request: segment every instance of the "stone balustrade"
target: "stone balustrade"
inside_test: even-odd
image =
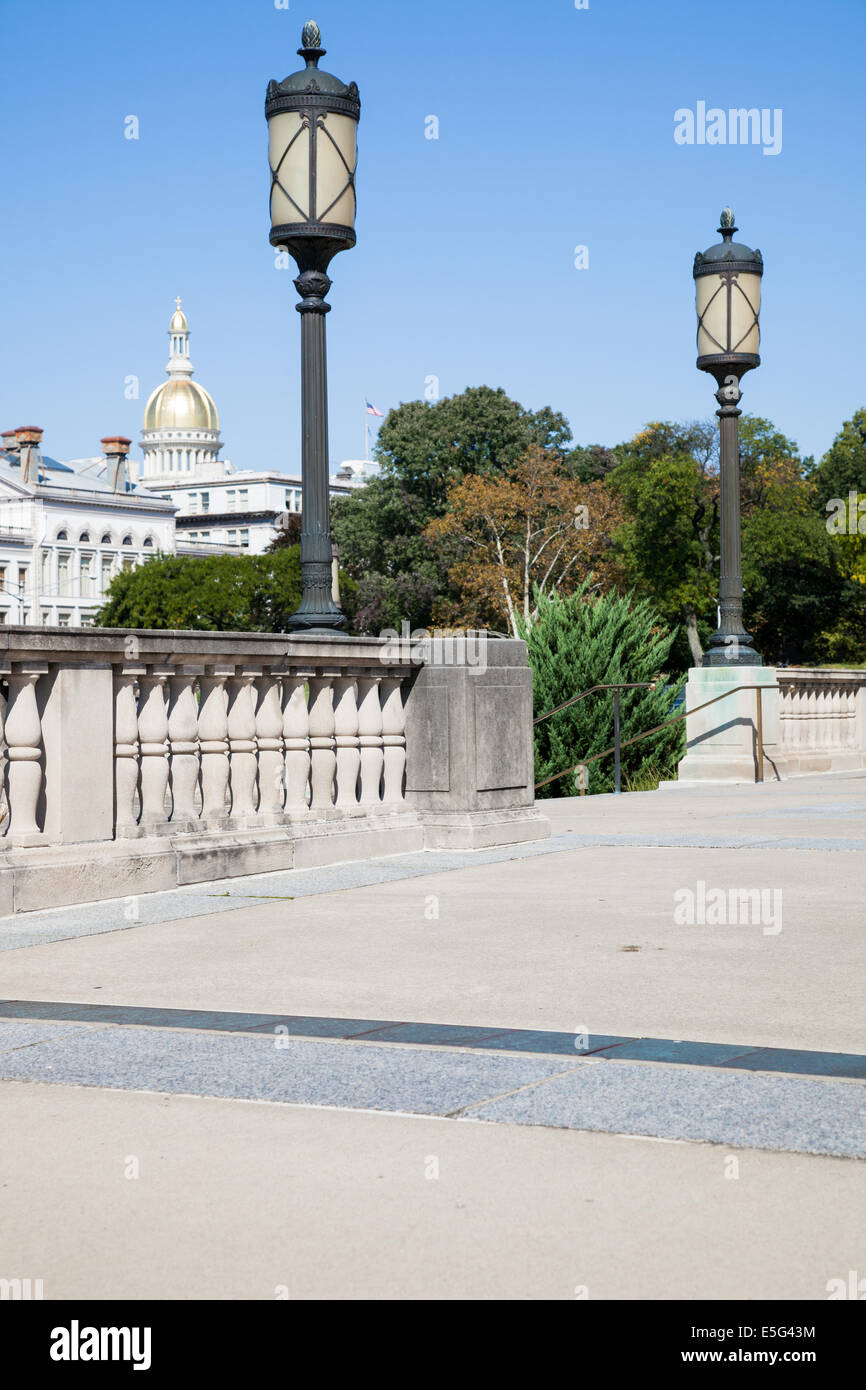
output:
[[[857,770],[866,767],[866,670],[716,666],[691,669],[686,688],[687,750],[679,765],[677,784],[754,781],[758,774],[758,716],[756,684],[761,685],[761,722],[764,780],[780,780],[816,772]]]
[[[407,641],[278,635],[13,628],[0,629],[3,776],[0,827],[0,912],[152,891],[195,881],[435,847],[475,847],[549,834],[547,822],[533,809],[530,675],[522,642],[489,640],[483,670],[460,639],[452,639],[446,662],[430,664],[431,652]]]
[[[802,668],[778,668],[776,677],[779,688],[779,747],[790,773],[866,768],[866,670],[826,670]]]

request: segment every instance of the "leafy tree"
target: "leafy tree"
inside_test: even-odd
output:
[[[610,484],[623,492],[631,515],[618,536],[628,579],[638,593],[650,597],[668,623],[684,622],[691,662],[697,665],[716,620],[719,554],[718,426],[716,421],[679,423],[654,422],[616,451],[622,462],[610,475]],[[844,577],[814,523],[814,484],[810,475],[811,460],[801,460],[797,445],[764,418],[744,415],[740,422],[740,502],[742,526],[745,625],[769,660],[816,659],[833,613],[841,610]],[[676,666],[686,665],[686,651],[679,644],[673,657]]]
[[[670,626],[681,625],[672,663],[679,669],[700,663],[703,649],[715,627],[719,543],[718,438],[712,422],[652,422],[627,443],[616,448],[620,463],[609,475],[609,484],[623,496],[630,516],[617,535],[628,582],[639,596],[649,598]]]
[[[524,454],[531,443],[561,452],[571,438],[570,426],[563,416],[547,407],[535,413],[528,411],[501,390],[483,386],[468,388],[464,393],[435,402],[411,401],[389,412],[379,432],[376,453],[384,474],[402,482],[410,494],[420,500],[432,516],[443,509],[449,486],[462,476],[496,474],[506,471]]]
[[[846,575],[866,585],[866,407],[855,412],[851,420],[846,421],[814,472],[816,510],[825,520]]]
[[[531,624],[519,618],[519,632],[526,642],[533,675],[534,712],[537,717],[597,684],[657,682],[654,690],[621,691],[621,737],[624,742],[670,718],[679,686],[666,684],[665,674],[675,634],[663,624],[648,601],[612,592],[594,595],[592,577],[588,577],[570,597],[537,594],[537,619]],[[597,692],[535,726],[535,782],[585,761],[613,745],[613,692]],[[648,783],[675,776],[676,765],[685,747],[682,721],[622,750],[623,783]],[[588,791],[601,792],[613,790],[613,755],[588,764]],[[539,788],[539,797],[569,795],[576,789],[573,774]]]
[[[197,557],[158,554],[136,570],[119,572],[112,581],[106,601],[96,617],[97,625],[108,627],[196,630],[282,632],[300,600],[300,559],[298,546],[262,556],[232,555]]]
[[[534,619],[538,597],[553,592],[571,592],[589,571],[596,570],[596,586],[613,582],[620,577],[611,549],[611,536],[624,517],[620,499],[600,482],[582,484],[564,474],[561,458],[534,444],[504,475],[467,476],[449,489],[446,512],[428,524],[425,535],[431,543],[444,542],[459,555],[447,572],[458,597],[439,600],[434,611],[434,621],[465,626],[506,627],[516,637],[519,615],[525,623]]]
[[[300,513],[285,513],[285,524],[282,529],[277,531],[267,548],[267,553],[272,553],[282,549],[300,545],[300,540],[302,524],[302,517]]]
[[[447,574],[460,555],[440,537],[435,546],[423,535],[429,522],[445,510],[449,488],[467,476],[502,476],[534,444],[559,451],[567,446],[572,436],[566,418],[547,407],[533,413],[502,392],[482,385],[434,403],[413,400],[390,411],[380,430],[376,450],[382,473],[349,497],[337,500],[332,507],[332,527],[340,548],[341,563],[357,584],[356,622],[359,630],[375,633],[385,627],[398,629],[404,619],[414,627],[429,626],[437,600],[458,597],[450,591]]]
[[[745,625],[767,664],[819,664],[829,659],[857,659],[857,652],[831,636],[844,615],[853,619],[857,606],[857,586],[847,579],[840,565],[840,558],[821,518],[812,512],[766,506],[753,511],[743,522],[743,579],[745,591],[744,613]],[[866,604],[861,604],[861,624],[866,618]]]
[[[598,444],[587,446],[578,446],[568,452],[564,459],[564,468],[569,475],[584,483],[604,480],[613,469],[619,465],[620,459],[615,451]]]

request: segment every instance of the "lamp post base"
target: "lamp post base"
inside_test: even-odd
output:
[[[761,655],[751,646],[751,638],[747,633],[733,634],[724,634],[716,633],[710,640],[709,647],[702,659],[702,667],[759,667],[763,664]]]

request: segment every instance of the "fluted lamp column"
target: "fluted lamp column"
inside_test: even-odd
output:
[[[265,107],[269,128],[271,245],[288,250],[300,271],[294,283],[302,300],[296,307],[302,318],[302,456],[301,603],[288,622],[290,631],[332,633],[346,627],[346,620],[332,593],[331,572],[332,558],[329,509],[329,462],[325,315],[331,310],[324,298],[332,285],[326,270],[336,254],[355,245],[355,178],[360,100],[356,83],[345,84],[318,66],[325,53],[317,23],[310,21],[304,26],[300,54],[307,66],[279,83],[269,82]]]
[[[718,416],[720,423],[720,548],[719,625],[703,658],[703,666],[761,666],[762,658],[752,647],[752,638],[744,631],[739,480],[738,408],[742,375],[759,365],[761,279],[764,267],[760,251],[732,241],[736,229],[733,210],[724,208],[720,220],[721,242],[695,256],[693,271],[696,288],[698,368],[713,375],[717,383]]]

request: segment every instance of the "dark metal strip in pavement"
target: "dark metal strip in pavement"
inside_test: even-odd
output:
[[[586,1056],[601,1058],[866,1080],[866,1055],[677,1040],[525,1030],[427,1023],[160,1008],[101,1004],[0,1000],[0,1018],[94,1023],[256,1034],[357,1041],[568,1056],[577,1061]]]

